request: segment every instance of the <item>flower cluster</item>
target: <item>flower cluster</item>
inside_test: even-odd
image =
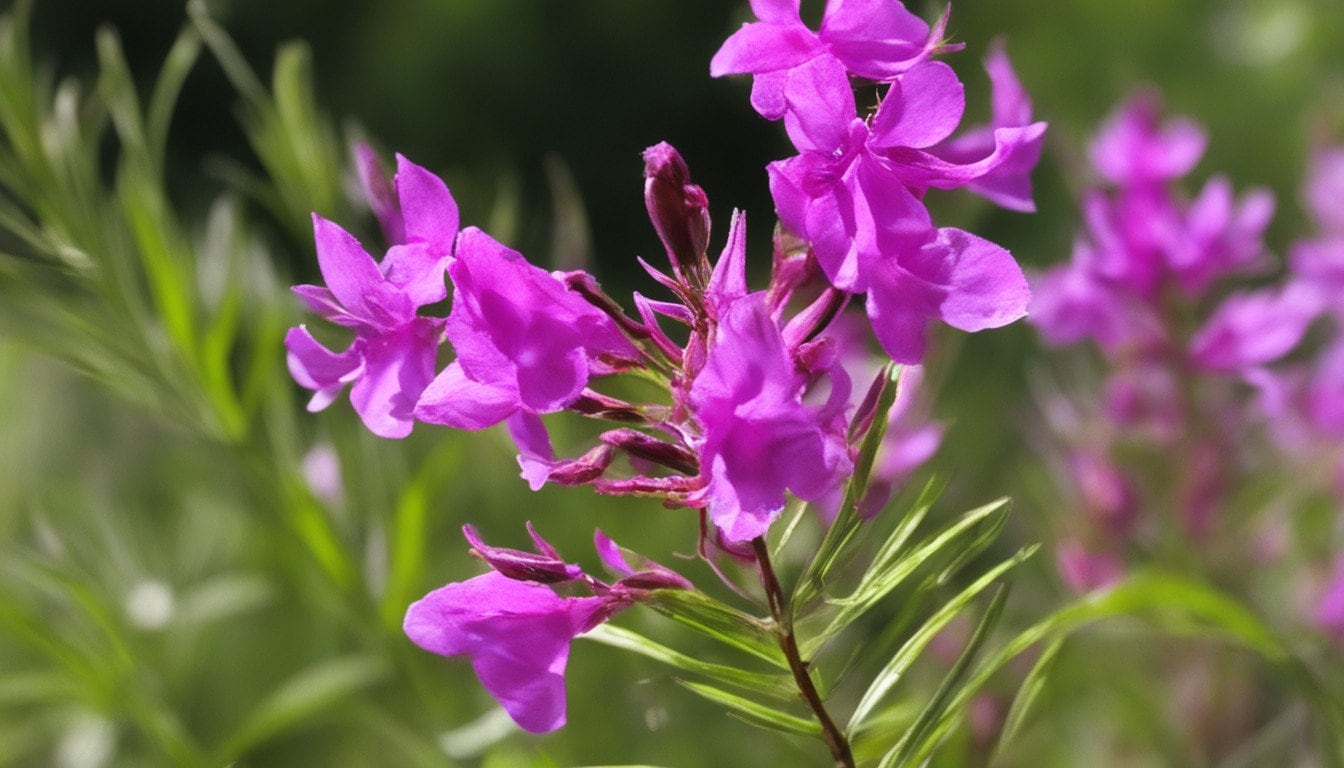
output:
[[[940,42],[944,20],[932,29],[895,2],[832,1],[818,34],[798,21],[798,2],[756,2],[760,19],[732,36],[712,62],[712,73],[753,72],[757,78],[751,102],[769,119],[781,118],[801,154],[767,168],[783,229],[775,239],[770,285],[755,292],[747,284],[746,214],[734,211],[719,257],[712,260],[709,201],[680,155],[664,142],[644,151],[646,208],[668,257],[668,271],[640,262],[668,295],[658,300],[635,293],[630,314],[586,272],[547,272],[474,226],[459,230],[458,210],[444,182],[402,157],[390,182],[369,150],[359,149],[360,180],[391,247],[377,263],[344,229],[315,216],[318,259],[326,285],[294,288],[315,313],[355,333],[347,350],[333,353],[300,325],[286,337],[291,372],[300,384],[314,391],[310,410],[325,408],[351,383],[351,402],[370,430],[385,437],[404,437],[419,422],[476,430],[504,423],[517,446],[522,476],[535,491],[547,483],[591,486],[597,493],[657,498],[667,507],[698,510],[702,553],[725,552],[753,564],[752,548],[783,510],[788,494],[835,512],[867,428],[880,416],[892,426],[859,509],[873,515],[902,480],[937,449],[942,430],[928,422],[917,393],[918,367],[911,365],[895,408],[881,415],[852,377],[875,378],[867,349],[867,328],[840,319],[852,294],[867,293],[867,312],[882,348],[899,363],[917,364],[924,353],[926,327],[934,317],[965,331],[999,326],[1023,315],[1028,297],[1026,279],[1005,249],[962,230],[935,227],[921,200],[929,188],[965,187],[1012,209],[1031,209],[1029,172],[1039,156],[1044,124],[1030,122],[1030,106],[1001,49],[988,62],[994,85],[994,124],[950,138],[963,112],[963,88],[950,68],[930,56],[955,49]],[[524,729],[546,732],[564,723],[563,672],[570,640],[656,589],[690,588],[690,583],[655,564],[633,570],[600,533],[597,547],[620,580],[606,585],[567,564],[534,532],[535,554],[488,547],[469,528],[468,541],[493,572],[431,592],[406,613],[406,632],[416,643],[437,654],[470,656],[481,681]],[[614,423],[577,457],[558,457],[542,417],[562,412]],[[598,390],[598,379],[632,372],[661,385],[662,397],[633,403]],[[881,87],[881,105],[871,117],[858,117],[850,74]],[[452,307],[446,319],[418,313],[449,296]],[[558,583],[582,587],[589,596],[561,596],[550,589]],[[444,341],[453,359],[438,368]]]
[[[1133,98],[1105,123],[1091,147],[1092,163],[1105,186],[1086,193],[1082,201],[1085,229],[1075,244],[1072,260],[1037,277],[1031,321],[1048,343],[1059,345],[1086,340],[1093,343],[1108,363],[1101,404],[1095,415],[1062,400],[1047,407],[1050,424],[1071,445],[1059,472],[1076,491],[1079,506],[1086,512],[1057,552],[1063,577],[1077,590],[1086,590],[1112,582],[1124,572],[1129,547],[1147,548],[1170,531],[1168,521],[1145,517],[1145,509],[1176,508],[1181,514],[1180,534],[1201,542],[1226,523],[1222,518],[1249,467],[1307,466],[1302,457],[1327,457],[1342,471],[1337,444],[1343,438],[1344,354],[1338,338],[1319,350],[1303,341],[1324,316],[1340,316],[1337,298],[1344,255],[1338,220],[1339,185],[1344,177],[1344,162],[1319,162],[1306,194],[1324,235],[1295,245],[1284,273],[1264,248],[1262,237],[1275,208],[1271,194],[1257,189],[1236,198],[1226,178],[1213,176],[1193,198],[1182,197],[1175,182],[1194,168],[1205,148],[1204,131],[1186,118],[1162,122],[1156,95],[1147,91]]]
[[[931,57],[958,48],[942,43],[946,13],[932,29],[898,3],[885,0],[849,0],[828,2],[819,32],[813,32],[799,20],[799,0],[755,0],[751,5],[759,20],[745,25],[725,42],[711,62],[712,75],[753,74],[752,105],[766,119],[781,119],[799,155],[769,164],[770,187],[782,225],[809,243],[818,264],[833,287],[849,293],[866,293],[866,309],[882,347],[896,362],[917,363],[924,356],[926,328],[934,318],[966,332],[1001,326],[1025,315],[1029,294],[1025,279],[1006,249],[961,230],[936,227],[921,201],[927,190],[965,187],[1009,209],[1033,211],[1029,174],[1039,157],[1046,124],[1031,121],[1031,104],[1000,47],[986,61],[993,88],[993,123],[953,137],[965,107],[964,89],[951,67]],[[879,107],[868,117],[859,116],[851,78],[881,87]]]

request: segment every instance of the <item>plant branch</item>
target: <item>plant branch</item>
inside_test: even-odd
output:
[[[837,726],[828,713],[811,677],[807,662],[802,659],[794,635],[789,603],[785,597],[770,560],[767,546],[764,537],[758,537],[751,542],[760,568],[760,575],[771,613],[778,627],[779,641],[803,700],[813,712],[822,727],[822,736],[838,767],[855,768],[855,763],[850,746],[844,734]]]

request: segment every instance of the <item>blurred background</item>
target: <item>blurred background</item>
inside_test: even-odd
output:
[[[675,685],[666,669],[594,644],[576,643],[570,664],[570,726],[541,739],[510,730],[463,662],[428,657],[399,635],[397,601],[478,571],[457,531],[470,520],[494,543],[519,545],[528,518],[569,557],[591,564],[590,529],[693,573],[694,522],[689,516],[564,488],[532,494],[517,480],[507,439],[421,428],[408,441],[385,442],[364,433],[344,399],[318,415],[253,409],[232,437],[211,436],[146,397],[130,398],[60,362],[30,329],[0,329],[0,764],[68,766],[203,764],[222,754],[241,765],[802,765],[822,759],[815,746],[751,729]],[[663,257],[643,207],[640,151],[662,140],[678,147],[709,196],[720,238],[733,207],[749,211],[749,263],[762,282],[774,220],[763,165],[791,154],[784,132],[750,110],[748,78],[709,79],[708,59],[749,14],[745,2],[590,0],[237,0],[209,3],[210,11],[267,85],[279,45],[298,38],[310,47],[316,108],[337,127],[341,162],[348,138],[367,137],[389,162],[396,151],[442,175],[460,203],[463,223],[481,225],[543,265],[587,265],[616,296],[649,288],[633,259]],[[1038,115],[1052,126],[1036,180],[1038,215],[1003,212],[961,194],[930,195],[936,221],[968,228],[1009,248],[1027,268],[1066,260],[1079,219],[1073,198],[1087,181],[1086,144],[1101,119],[1143,83],[1160,89],[1169,115],[1187,114],[1208,127],[1209,150],[1190,181],[1225,172],[1239,189],[1266,185],[1280,200],[1268,245],[1279,253],[1305,224],[1296,194],[1311,143],[1340,137],[1344,111],[1344,4],[1331,0],[1076,0],[962,0],[953,7],[948,35],[967,49],[948,58],[967,84],[968,125],[987,116],[989,93],[980,62],[993,38],[1002,36]],[[951,427],[932,468],[950,482],[942,504],[950,513],[1008,493],[1019,499],[1003,551],[1046,537],[1056,513],[1032,486],[1034,460],[1022,436],[1034,418],[1025,385],[1042,354],[1031,328],[1022,325],[969,337],[939,337],[934,413]],[[215,58],[206,52],[187,75],[168,141],[165,183],[184,222],[203,222],[239,171],[265,172],[239,122],[241,98]],[[55,78],[97,79],[96,32],[111,24],[141,93],[146,94],[187,16],[182,3],[170,0],[36,1],[31,40],[38,69]],[[1069,724],[1078,738],[1027,738],[1037,751],[1016,758],[1021,765],[1171,765],[1170,733],[1126,733],[1113,713],[1164,699],[1163,691],[1126,691],[1069,713],[1068,686],[1109,686],[1082,660],[1033,734]],[[243,197],[238,203],[271,271],[250,276],[250,296],[283,327],[304,319],[283,288],[319,277],[303,214]],[[1038,558],[1015,597],[1013,613],[1044,612],[1065,600],[1047,558]],[[1165,650],[1124,635],[1072,649],[1078,658],[1128,645],[1140,670]],[[341,196],[321,212],[374,239],[374,223]],[[634,610],[627,624],[665,638],[669,628]],[[312,477],[342,476],[339,487],[298,486],[306,465]],[[290,385],[275,397],[297,412],[305,394]],[[941,12],[938,3],[908,3],[927,20]],[[1115,749],[1086,752],[1099,731]]]

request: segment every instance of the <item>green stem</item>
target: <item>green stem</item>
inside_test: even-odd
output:
[[[771,613],[778,627],[779,641],[803,700],[813,712],[822,728],[822,737],[839,768],[856,768],[851,748],[844,734],[837,726],[825,708],[824,703],[810,675],[807,662],[802,659],[794,634],[789,606],[769,558],[768,548],[763,537],[757,537],[752,543],[760,569],[760,575]]]

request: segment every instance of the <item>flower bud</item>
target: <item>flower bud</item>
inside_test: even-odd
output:
[[[558,463],[548,476],[548,481],[564,486],[575,486],[587,483],[601,476],[610,465],[615,455],[615,450],[612,446],[603,444],[593,448],[577,459],[565,460]]]
[[[463,527],[464,534],[472,548],[473,553],[502,575],[515,580],[547,584],[570,581],[580,578],[583,574],[579,566],[563,563],[555,549],[535,532],[529,522],[528,529],[540,552],[532,553],[486,545],[473,527],[469,525]]]
[[[603,433],[599,438],[604,444],[622,449],[631,456],[659,464],[689,475],[699,474],[698,462],[694,454],[685,448],[658,439],[632,429],[618,429]]]
[[[710,233],[710,222],[707,196],[701,187],[691,183],[689,169],[682,157],[671,145],[663,142],[644,150],[643,156],[645,163],[645,203],[652,222],[667,252],[675,273],[679,276],[688,274],[702,279],[710,273],[706,255]]]

